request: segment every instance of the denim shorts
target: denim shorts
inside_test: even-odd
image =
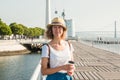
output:
[[[53,74],[47,75],[47,76],[46,80],[72,80],[72,77],[68,75],[66,74],[68,73],[62,73],[58,72]]]

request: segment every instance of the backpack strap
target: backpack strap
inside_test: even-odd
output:
[[[45,43],[42,45],[47,45],[48,47],[48,56],[50,56],[50,48],[49,44]]]
[[[42,45],[47,45],[48,47],[48,57],[49,55],[47,67],[50,68],[50,48],[49,44],[45,43]]]
[[[72,44],[68,41],[67,40],[69,47],[71,53],[71,45],[69,44]],[[71,60],[73,60],[72,54],[71,56]]]
[[[67,41],[70,49],[71,51],[71,46],[69,41]]]
[[[50,59],[50,48],[49,44],[46,43],[46,44],[48,47],[48,55]]]

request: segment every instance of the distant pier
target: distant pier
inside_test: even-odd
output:
[[[120,41],[112,41],[100,40],[83,40],[85,41],[94,43],[107,44],[120,44]]]
[[[95,38],[97,39],[94,38],[92,39],[83,39],[83,41],[95,43],[106,44],[120,44],[120,38]]]

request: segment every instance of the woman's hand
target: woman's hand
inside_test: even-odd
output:
[[[72,76],[74,72],[75,68],[74,64],[67,64],[63,66],[63,69],[66,70],[68,75]]]
[[[72,65],[73,65],[71,69],[67,71],[67,74],[71,76],[74,74],[75,67],[73,63]]]
[[[62,69],[68,71],[74,68],[73,65],[74,64],[67,64],[63,66],[62,65]]]

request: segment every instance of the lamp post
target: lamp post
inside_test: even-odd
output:
[[[65,10],[63,8],[62,16],[65,21]]]
[[[115,23],[114,22],[115,26],[114,37],[115,39],[116,37],[116,20]]]

